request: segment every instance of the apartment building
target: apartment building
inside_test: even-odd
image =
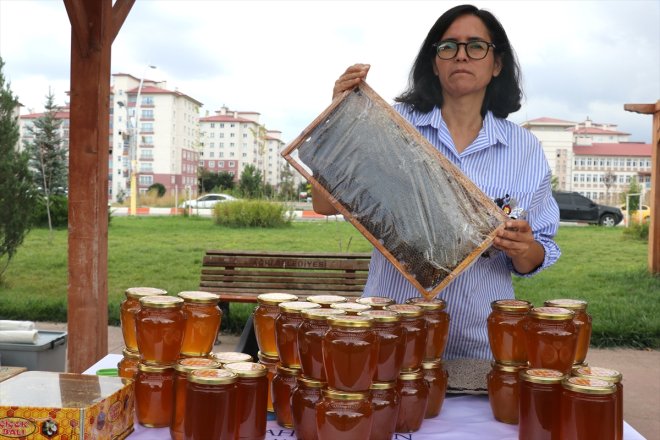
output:
[[[112,75],[113,81],[111,91],[111,132],[110,136],[111,154],[109,166],[111,175],[110,200],[124,199],[130,192],[131,155],[134,150],[137,172],[137,186],[140,193],[146,192],[150,186],[156,183],[162,184],[169,194],[182,194],[187,191],[197,193],[197,166],[199,158],[199,113],[202,102],[176,90],[169,90],[166,83],[144,79],[140,89],[140,79],[128,74],[119,73]],[[137,100],[139,91],[140,97],[139,106]]]
[[[200,118],[199,122],[201,134],[201,154],[199,162],[199,166],[211,172],[229,172],[238,180],[245,166],[250,164],[260,171],[268,184],[277,187],[281,180],[281,173],[287,162],[278,154],[285,144],[281,139],[281,132],[276,130],[268,130],[260,122],[260,114],[252,111],[234,111],[224,106],[213,115]],[[301,179],[298,173],[294,173],[294,178],[298,184]]]
[[[541,143],[553,174],[557,179],[558,190],[575,191],[600,203],[619,204],[620,194],[626,191],[632,179],[636,178],[646,192],[650,191],[651,179],[651,145],[642,143],[629,141],[630,134],[618,130],[615,124],[595,123],[588,118],[584,121],[579,123],[546,117],[542,117],[520,124],[534,133]]]

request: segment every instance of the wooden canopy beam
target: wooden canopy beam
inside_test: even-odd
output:
[[[658,174],[660,171],[660,99],[654,104],[624,104],[624,110],[642,114],[649,114],[653,115],[652,135],[652,160],[651,183],[651,192],[649,204],[651,210],[649,230],[649,252],[648,257],[649,271],[653,274],[660,274],[660,218],[658,218],[660,203],[660,191],[658,191]]]
[[[117,10],[113,11],[112,0],[63,0],[71,23],[70,135],[69,164],[68,307],[68,329],[69,335],[67,372],[80,373],[106,355],[108,350],[108,295],[107,276],[109,125],[111,54],[111,44],[135,0],[118,0]]]

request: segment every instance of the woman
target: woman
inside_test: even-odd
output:
[[[446,301],[451,320],[449,338],[444,358],[491,358],[486,326],[492,300],[514,297],[511,275],[531,276],[553,264],[559,257],[560,251],[553,239],[558,227],[558,208],[551,194],[551,173],[539,142],[530,132],[505,119],[510,113],[519,110],[522,96],[519,67],[505,31],[499,22],[491,13],[469,5],[453,7],[443,14],[429,31],[412,68],[409,87],[396,101],[395,109],[481,189],[508,212],[512,208],[527,215],[509,220],[493,241],[493,247],[499,251],[480,258],[439,293],[439,297]],[[400,302],[420,294],[378,250],[374,249],[364,296],[389,296]],[[366,78],[370,65],[357,64],[348,68],[335,83],[333,97],[356,86]],[[324,214],[337,213],[328,201],[315,192],[313,198],[315,211]]]

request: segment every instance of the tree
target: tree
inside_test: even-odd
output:
[[[155,183],[150,186],[149,187],[147,191],[148,193],[153,192],[157,195],[158,198],[162,198],[166,193],[166,189],[165,186],[161,183]]]
[[[281,169],[280,174],[281,182],[279,186],[280,197],[285,200],[297,200],[297,195],[296,188],[294,182],[294,177],[293,173],[289,164],[285,164]]]
[[[239,184],[239,189],[244,197],[249,198],[257,198],[262,192],[262,176],[261,171],[257,170],[254,165],[248,164],[245,167],[240,177]]]
[[[610,201],[610,191],[615,182],[616,184],[617,177],[614,172],[610,169],[603,176],[603,183],[606,189],[606,199],[609,204]]]
[[[228,172],[224,171],[216,173],[203,169],[200,172],[198,180],[198,189],[200,193],[206,193],[210,192],[215,188],[219,188],[222,190],[228,190],[233,189],[235,184],[234,179],[234,175]]]
[[[64,145],[59,132],[61,121],[56,118],[58,108],[55,104],[54,94],[49,90],[45,105],[45,113],[34,121],[33,125],[27,128],[33,137],[32,141],[25,141],[25,148],[30,157],[30,166],[33,172],[35,184],[40,187],[45,199],[45,204],[49,222],[49,228],[52,232],[52,226],[50,210],[50,195],[64,192],[67,185],[68,176],[67,155],[67,149]]]
[[[4,63],[0,56],[0,278],[4,272],[29,231],[32,215],[36,201],[31,176],[28,165],[28,155],[24,152],[18,152],[16,148],[19,140],[18,110],[19,106],[18,100],[11,91],[2,71]]]
[[[639,183],[636,177],[632,177],[628,188],[625,192],[621,194],[621,203],[624,204],[628,203],[628,212],[632,214],[639,209],[641,203],[641,199],[643,191],[642,187]]]

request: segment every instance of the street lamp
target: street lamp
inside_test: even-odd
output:
[[[130,188],[130,215],[135,216],[137,212],[137,155],[140,143],[140,116],[141,95],[145,74],[147,68],[156,69],[156,66],[148,65],[143,72],[138,88],[136,100],[135,112],[135,117],[136,123],[134,128],[135,132],[135,144],[131,143],[131,165]]]

